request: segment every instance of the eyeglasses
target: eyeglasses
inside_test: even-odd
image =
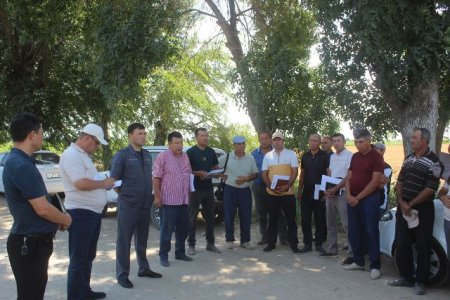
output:
[[[97,138],[91,135],[89,135],[93,141],[94,141],[97,146],[101,144],[100,143]]]

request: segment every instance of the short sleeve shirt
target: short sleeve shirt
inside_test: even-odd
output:
[[[350,185],[351,192],[353,196],[357,196],[371,181],[374,172],[379,172],[377,173],[383,174],[384,170],[384,160],[382,155],[372,148],[368,153],[364,155],[359,152],[353,154],[349,169],[352,173]]]
[[[98,180],[98,172],[95,165],[90,157],[87,153],[74,143],[73,143],[62,153],[60,161],[60,165],[62,172],[62,177],[65,195],[65,205],[66,209],[83,209],[90,210],[96,213],[101,213],[106,203],[106,189],[97,189],[89,191],[85,190],[80,190],[75,187],[75,182],[83,178],[94,180]]]
[[[414,153],[406,157],[404,161],[397,180],[402,183],[402,196],[405,201],[408,202],[415,198],[416,196],[426,188],[437,191],[439,184],[439,178],[435,176],[432,169],[435,164],[439,165],[439,159],[435,153],[428,149],[426,155],[419,157],[415,156]],[[418,207],[426,204],[426,202],[432,203],[435,195],[431,195],[429,200],[418,205]]]
[[[18,148],[13,148],[6,160],[2,177],[5,190],[5,194],[8,205],[14,221],[11,229],[11,233],[21,235],[56,232],[57,225],[38,216],[29,202],[29,200],[35,199],[44,196],[48,197],[46,188],[42,177],[34,162],[34,159]]]
[[[295,152],[291,150],[287,149],[283,149],[280,153],[276,153],[275,149],[265,154],[262,165],[262,171],[268,171],[268,175],[270,180],[272,181],[274,175],[278,175],[291,176],[292,172],[292,168],[298,168],[299,165],[297,156]],[[268,193],[274,196],[290,195],[294,195],[294,191],[292,185],[289,190],[285,193],[281,194],[277,194],[272,191],[267,187],[266,190]]]
[[[218,165],[218,160],[217,156],[215,152],[211,147],[207,147],[202,151],[198,146],[194,146],[189,149],[186,152],[189,158],[190,163],[193,171],[203,171],[210,172],[213,168],[213,167]],[[199,176],[195,176],[194,181],[194,186],[196,191],[213,191],[212,179],[207,179],[201,180]]]
[[[319,149],[317,153],[314,156],[310,150],[303,155],[301,159],[301,168],[304,173],[304,190],[313,191],[316,184],[321,184],[322,175],[327,175],[327,170],[329,166],[330,158],[330,154],[324,151]]]
[[[259,173],[256,164],[255,160],[252,155],[246,154],[240,158],[235,155],[235,152],[230,152],[228,161],[227,166],[225,170],[225,174],[227,175],[227,179],[225,182],[225,184],[238,188],[245,188],[250,186],[250,182],[246,182],[240,185],[236,184],[235,182],[239,176],[247,176]],[[226,155],[223,155],[219,160],[219,165],[222,169],[224,167],[226,159]]]
[[[444,206],[444,219],[448,221],[450,221],[450,208],[448,208]],[[450,188],[448,183],[446,182],[445,181],[443,188],[447,190],[448,191],[446,195],[450,197]]]
[[[331,172],[330,175],[335,178],[345,178],[347,175],[353,153],[347,149],[343,149],[340,153],[333,153],[330,158],[330,164],[329,168]]]

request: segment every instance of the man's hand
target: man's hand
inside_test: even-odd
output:
[[[70,215],[71,214],[65,213],[66,221],[64,224],[58,224],[58,230],[63,231],[67,230],[71,225],[72,223],[72,219]]]
[[[325,195],[329,198],[334,198],[336,193],[338,190],[337,186],[335,186],[325,191]]]
[[[103,187],[108,190],[112,188],[115,182],[115,179],[112,177],[108,177],[103,180]]]
[[[411,213],[410,214],[411,208],[406,201],[405,201],[401,199],[398,200],[399,204],[399,207],[404,215],[409,216]]]
[[[441,199],[445,207],[446,207],[450,209],[450,196],[444,195]]]
[[[241,185],[248,181],[248,177],[246,176],[238,176],[236,180],[235,179],[235,183],[238,185]]]
[[[352,207],[355,207],[359,202],[359,201],[356,197],[351,195],[347,193],[346,197],[347,199],[348,204]]]
[[[154,201],[153,205],[155,205],[155,207],[160,208],[162,206],[162,202],[160,197],[156,197],[156,195]]]
[[[275,191],[276,193],[280,193],[280,194],[288,191],[289,189],[289,185],[285,184],[287,185],[282,185],[276,188]]]
[[[202,181],[207,175],[207,172],[205,171],[197,171],[196,174],[197,172],[197,176],[199,176]]]

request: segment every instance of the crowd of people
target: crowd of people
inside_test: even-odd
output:
[[[239,215],[240,234],[239,246],[246,249],[254,249],[250,231],[253,198],[256,207],[260,237],[256,245],[262,245],[265,252],[275,251],[277,243],[288,245],[294,253],[305,253],[313,251],[313,245],[320,256],[326,258],[337,257],[339,250],[345,251],[346,257],[342,262],[345,270],[365,270],[365,253],[369,258],[370,278],[377,279],[381,276],[379,220],[387,208],[392,168],[382,159],[387,147],[381,143],[372,143],[370,132],[365,129],[356,129],[353,134],[357,152],[353,153],[345,148],[346,139],[340,132],[325,138],[316,133],[309,136],[308,149],[299,160],[295,151],[285,148],[283,132],[258,132],[260,147],[250,153],[246,153],[246,139],[242,136],[233,137],[233,150],[218,159],[214,149],[208,146],[208,131],[204,128],[195,129],[196,145],[183,152],[183,135],[175,130],[168,135],[168,148],[157,156],[155,162],[144,148],[147,132],[141,123],[133,123],[128,128],[129,146],[117,152],[112,159],[110,177],[101,178],[90,156],[101,145],[107,145],[102,128],[95,124],[85,125],[77,139],[62,154],[60,164],[66,198],[61,211],[51,204],[42,178],[31,155],[43,146],[42,124],[38,117],[30,113],[20,113],[11,122],[10,131],[14,146],[4,167],[3,178],[7,202],[14,220],[7,243],[7,249],[17,288],[18,299],[43,299],[47,280],[48,262],[53,250],[53,239],[57,230],[69,230],[69,259],[67,282],[67,299],[104,299],[106,293],[93,291],[90,286],[92,265],[96,255],[101,225],[102,210],[106,203],[106,190],[114,187],[118,193],[116,263],[116,276],[118,284],[125,288],[134,288],[130,278],[130,261],[131,241],[134,237],[139,277],[159,278],[163,276],[151,270],[146,254],[152,204],[161,210],[161,224],[159,258],[161,266],[170,267],[171,236],[175,233],[174,259],[191,263],[196,253],[196,221],[201,204],[206,224],[206,250],[219,254],[223,251],[216,246],[214,233],[215,199],[212,178],[220,178],[222,184],[226,249],[237,247],[234,231],[235,215]],[[430,133],[426,128],[416,128],[411,134],[412,153],[405,158],[395,187],[397,202],[396,231],[400,278],[387,282],[392,286],[412,287],[415,294],[424,295],[429,268],[434,218],[434,198],[439,186],[439,175],[442,168],[437,155],[429,149]],[[450,203],[449,178],[438,194],[444,205],[445,229],[448,247],[450,248]],[[303,245],[299,248],[296,208],[296,200],[300,207]],[[346,243],[341,250],[338,246],[338,217],[344,230]],[[324,175],[334,178],[336,183],[327,185],[324,191],[317,190]],[[414,242],[417,250],[417,268],[414,267],[412,248]],[[298,178],[298,190],[293,189]]]

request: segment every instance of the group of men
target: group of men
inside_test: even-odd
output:
[[[245,150],[246,139],[237,135],[233,139],[234,150],[218,159],[214,149],[208,146],[208,130],[199,127],[195,132],[196,145],[183,152],[183,135],[175,130],[168,135],[168,148],[157,156],[153,163],[149,152],[144,150],[147,131],[141,123],[133,123],[128,128],[129,146],[114,154],[109,177],[101,178],[90,156],[101,144],[107,145],[102,128],[95,124],[85,125],[76,141],[63,152],[60,162],[65,193],[65,211],[61,212],[49,202],[44,183],[30,155],[42,147],[42,126],[38,117],[29,113],[21,113],[11,122],[10,131],[14,146],[4,168],[3,178],[7,200],[14,221],[7,245],[10,262],[17,284],[18,299],[42,299],[45,291],[48,263],[56,230],[68,230],[70,263],[68,268],[67,299],[101,299],[107,297],[105,293],[92,291],[90,285],[91,273],[101,226],[101,212],[106,203],[106,190],[114,187],[119,194],[117,212],[116,279],[123,288],[133,288],[133,283],[129,280],[131,239],[134,235],[139,277],[159,278],[163,276],[151,270],[146,253],[153,193],[154,203],[161,210],[161,224],[159,257],[161,266],[170,267],[171,234],[175,233],[175,259],[189,262],[196,253],[196,221],[200,205],[206,222],[206,251],[222,253],[216,246],[214,234],[215,200],[212,178],[220,178],[222,182],[226,247],[230,249],[235,248],[234,219],[238,210],[240,223],[240,247],[253,250],[250,233],[253,194],[258,215],[261,240],[256,244],[263,245],[266,252],[274,250],[278,241],[289,246],[294,253],[312,252],[312,243],[322,257],[334,257],[338,254],[337,219],[338,214],[347,236],[347,257],[343,262],[345,270],[363,270],[366,250],[369,254],[371,279],[380,278],[380,255],[378,222],[382,211],[386,210],[391,169],[383,160],[385,145],[378,143],[372,145],[370,133],[364,129],[355,130],[354,137],[358,152],[353,154],[345,148],[345,137],[339,133],[322,140],[319,134],[309,136],[309,150],[302,155],[300,166],[295,152],[284,147],[284,133],[259,132],[260,147],[248,155]],[[431,169],[440,163],[437,157],[428,147],[430,132],[423,128],[416,128],[412,134],[411,143],[414,152],[405,159],[396,187],[398,207],[396,229],[397,248],[401,258],[399,269],[402,277],[389,283],[394,286],[414,286],[415,294],[423,294],[428,272],[434,213],[433,199],[440,180]],[[299,178],[297,200],[300,204],[304,247],[298,248],[294,183]],[[317,187],[321,182],[323,174],[337,179],[339,183],[327,187],[325,191],[318,192]],[[417,270],[414,270],[411,245],[415,241],[418,253]],[[409,228],[407,220],[414,213],[421,220],[415,228]],[[441,198],[446,208],[450,207],[449,197],[442,192]],[[314,237],[311,224],[313,214],[316,228]],[[331,152],[331,144],[336,152]]]

